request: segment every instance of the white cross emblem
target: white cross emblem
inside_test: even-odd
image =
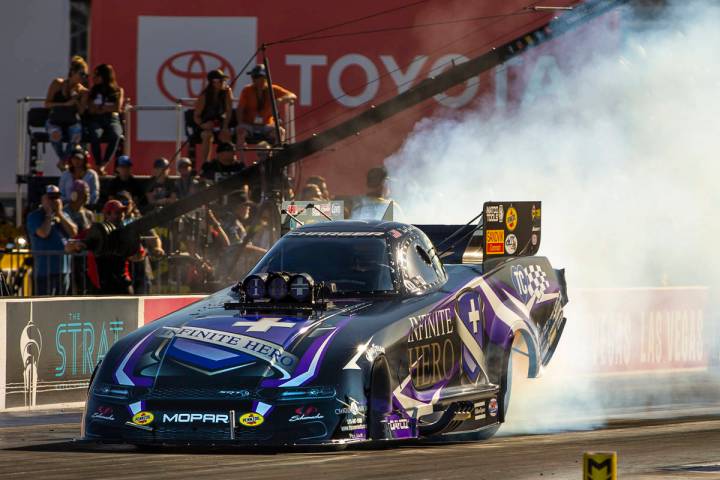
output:
[[[299,297],[303,296],[307,290],[308,284],[304,278],[299,276],[292,287],[292,290],[294,290],[296,295]]]
[[[291,328],[295,326],[295,322],[282,322],[282,318],[270,317],[265,317],[256,321],[239,321],[234,323],[233,326],[247,326],[247,332],[268,332],[273,327]]]
[[[471,309],[468,313],[470,323],[472,323],[473,327],[473,333],[476,334],[478,333],[478,329],[477,324],[480,320],[480,311],[476,308],[476,304],[474,299],[470,300],[471,305]]]

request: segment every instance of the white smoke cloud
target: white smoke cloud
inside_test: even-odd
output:
[[[591,50],[573,49],[570,60],[562,50],[553,53],[576,68],[554,72],[553,80],[545,89],[534,92],[535,101],[522,107],[517,114],[488,116],[479,110],[450,118],[428,118],[419,122],[400,150],[385,161],[397,183],[392,193],[412,223],[463,223],[478,213],[485,200],[541,200],[543,204],[543,236],[541,250],[557,266],[567,267],[572,286],[688,284],[708,283],[718,269],[686,267],[690,263],[707,266],[707,258],[713,255],[712,241],[720,231],[714,218],[720,197],[715,184],[720,172],[720,64],[714,61],[720,42],[720,7],[707,5],[702,11],[696,5],[675,9],[651,32],[625,32],[624,44],[614,52],[589,58]],[[618,33],[594,30],[588,45],[617,43]]]
[[[547,88],[534,92],[535,99],[511,115],[488,115],[480,109],[451,117],[420,120],[400,150],[385,161],[395,180],[393,195],[412,223],[463,223],[479,212],[485,200],[541,200],[543,220],[542,253],[558,268],[565,266],[570,287],[595,287],[717,284],[718,261],[713,242],[718,238],[720,222],[715,220],[720,204],[720,119],[720,64],[715,60],[720,43],[720,4],[681,1],[639,32],[628,27],[641,25],[625,14],[622,43],[615,49],[591,55],[593,45],[609,45],[617,41],[618,33],[594,28],[587,49],[575,48],[569,53],[559,49],[552,53],[574,67],[556,73]],[[596,380],[576,375],[579,366],[590,364],[586,341],[591,327],[572,300],[565,311],[569,322],[556,355],[543,379],[514,394],[509,417],[521,419],[509,425],[504,431],[549,431],[566,428],[589,428],[603,423],[609,412]],[[658,404],[666,399],[652,398],[647,405]],[[625,398],[627,405],[638,399]]]

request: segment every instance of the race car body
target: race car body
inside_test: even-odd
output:
[[[554,270],[546,258],[535,256],[539,244],[540,202],[486,203],[481,227],[414,226],[395,222],[336,221],[311,225],[292,231],[276,243],[242,282],[152,323],[115,343],[97,369],[90,386],[83,426],[84,439],[135,444],[325,445],[414,438],[446,439],[469,431],[480,439],[493,433],[504,419],[510,388],[509,366],[513,344],[522,339],[529,359],[528,375],[534,377],[550,359],[564,327],[563,307],[567,301],[563,271]],[[429,239],[454,229],[456,240],[442,258]],[[450,264],[463,258],[475,262]]]

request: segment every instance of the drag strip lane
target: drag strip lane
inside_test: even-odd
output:
[[[140,479],[151,475],[155,478],[211,477],[215,478],[276,479],[299,476],[338,479],[362,479],[391,476],[397,479],[445,478],[450,479],[523,479],[542,478],[579,478],[582,452],[586,450],[618,450],[621,478],[641,479],[658,478],[687,478],[687,473],[665,469],[681,465],[715,461],[720,457],[720,418],[685,422],[661,422],[595,431],[495,438],[487,442],[437,445],[409,444],[378,450],[352,449],[342,452],[301,452],[279,453],[257,451],[164,449],[157,453],[142,453],[129,446],[92,446],[71,441],[78,432],[77,424],[61,424],[0,427],[0,478],[25,478],[50,475],[57,479],[84,478],[105,478]]]

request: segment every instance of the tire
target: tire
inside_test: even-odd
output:
[[[523,375],[527,377],[527,365],[523,358],[526,354],[528,350],[522,335],[517,335],[513,341],[512,348],[506,355],[507,359],[506,363],[505,372],[501,380],[500,387],[500,392],[502,411],[501,420],[505,421],[509,406],[511,397],[513,381],[513,377],[522,378]],[[495,435],[503,424],[499,424],[488,427],[478,431],[465,433],[453,434],[446,436],[450,441],[480,441],[487,440]]]
[[[392,412],[391,388],[389,367],[384,355],[377,358],[373,364],[370,377],[369,388],[367,393],[368,405],[367,421],[368,425],[368,438],[371,440],[380,440],[385,438],[384,428],[382,422],[386,415]]]

